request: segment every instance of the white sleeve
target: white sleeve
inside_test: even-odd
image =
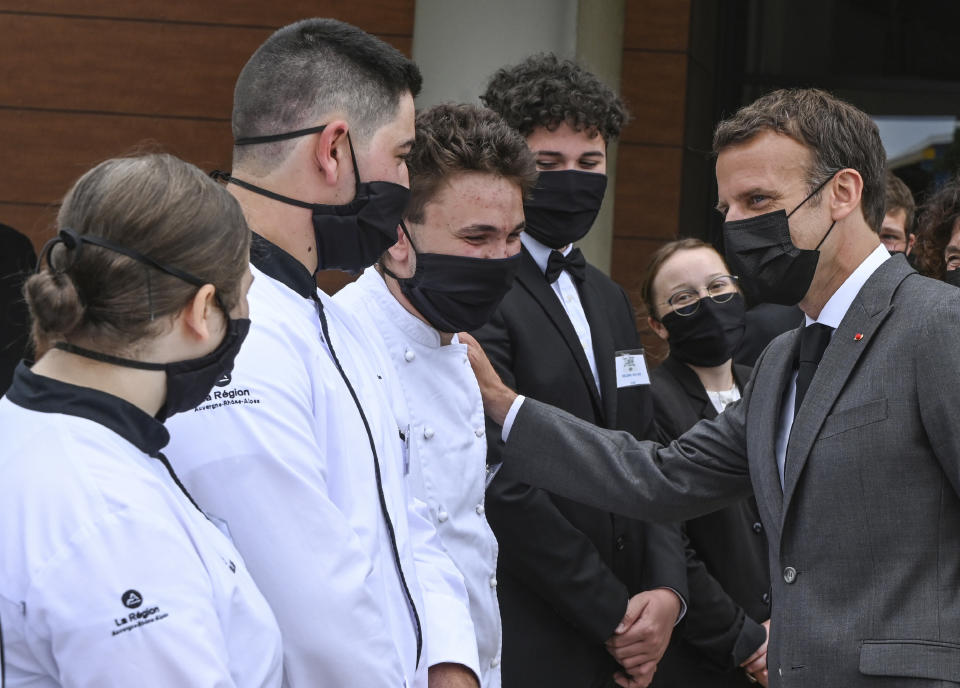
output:
[[[150,685],[216,688],[235,687],[221,624],[213,601],[210,576],[187,535],[174,520],[167,524],[150,515],[121,512],[86,530],[84,536],[73,543],[72,550],[42,570],[34,579],[26,600],[28,637],[48,648],[58,683],[67,688]],[[269,652],[272,646],[266,643],[264,651]]]
[[[323,394],[322,380],[311,386],[310,373],[289,341],[265,327],[253,328],[233,370],[233,383],[251,392],[245,398],[259,401],[182,414],[183,420],[170,424],[180,457],[188,464],[195,462],[183,453],[217,457],[215,461],[200,458],[196,468],[181,475],[202,507],[227,521],[230,534],[257,584],[272,607],[283,636],[285,681],[291,688],[364,685],[373,688],[403,686],[404,671],[377,596],[371,588],[372,559],[349,522],[329,496],[324,431],[313,414],[314,394]],[[178,457],[172,450],[166,453],[179,471]]]
[[[408,519],[417,575],[421,588],[425,610],[423,623],[427,666],[450,662],[467,666],[480,680],[479,659],[475,629],[470,613],[468,596],[462,575],[447,554],[429,516],[429,507],[420,500],[411,498]]]

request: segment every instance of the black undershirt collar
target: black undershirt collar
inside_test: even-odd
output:
[[[60,413],[88,419],[113,431],[151,457],[157,457],[169,441],[169,433],[162,423],[139,408],[125,400],[105,392],[71,384],[33,373],[22,361],[15,370],[13,383],[5,395],[11,402],[26,409],[44,413]]]
[[[314,277],[296,258],[258,234],[253,232],[251,246],[251,263],[259,270],[268,276],[280,282],[304,298],[316,299],[317,285]]]

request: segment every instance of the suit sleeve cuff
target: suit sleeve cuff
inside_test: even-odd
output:
[[[680,602],[680,610],[674,626],[678,625],[685,616],[687,612],[687,603],[683,596],[678,591],[671,587],[667,586],[664,586],[658,589],[669,590],[675,594]]]
[[[767,638],[767,632],[765,627],[744,614],[744,621],[743,626],[733,648],[733,658],[734,666],[738,666],[755,652],[763,643]]]
[[[503,441],[507,442],[512,426],[525,398],[523,395],[518,395],[512,403],[507,413],[503,423],[501,436]]]

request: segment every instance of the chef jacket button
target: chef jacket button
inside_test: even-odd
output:
[[[753,531],[757,534],[761,534],[763,530],[763,528],[762,523],[758,521],[758,522],[753,523],[752,527]]]
[[[770,596],[768,592],[764,592],[761,598],[763,604],[768,605],[770,604]]]
[[[448,520],[449,516],[448,512],[444,510],[440,510],[438,513],[437,517],[439,522],[442,523],[446,522]]]
[[[416,355],[414,351],[410,349],[407,349],[404,354],[404,359],[408,362],[412,362],[414,359]]]
[[[484,436],[485,432],[484,426],[480,426],[475,429],[475,436],[479,438]]]
[[[795,568],[789,566],[784,569],[783,574],[783,578],[786,584],[793,584],[798,576],[797,572]]]
[[[490,664],[491,668],[496,668],[500,663],[500,658],[498,657],[493,657],[495,658],[491,659]]]
[[[483,515],[485,512],[485,508],[483,504],[478,504],[475,508],[476,513],[479,515]]]
[[[429,427],[425,427],[423,433],[424,438],[428,440],[432,438],[434,435],[434,431],[433,429]]]
[[[491,588],[496,588],[497,584],[497,580],[495,576],[494,576],[490,578],[489,584]]]

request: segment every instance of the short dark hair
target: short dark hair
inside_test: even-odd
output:
[[[916,208],[916,204],[912,193],[909,188],[901,179],[888,169],[885,174],[885,215],[901,209],[905,212],[905,237],[908,238],[913,231],[913,225]]]
[[[317,120],[328,112],[341,111],[352,128],[354,145],[359,145],[395,116],[401,96],[407,92],[416,97],[423,81],[418,67],[395,48],[354,26],[334,19],[314,18],[299,21],[278,29],[255,51],[242,70],[235,86],[232,125],[234,139],[283,133],[323,123]],[[254,162],[263,172],[268,172],[287,156],[297,140],[288,140],[234,148],[234,167]]]
[[[916,254],[918,270],[927,276],[937,279],[942,279],[946,271],[944,251],[951,238],[954,226],[960,218],[960,174],[952,178],[926,200],[920,209],[918,222]]]
[[[78,180],[64,198],[57,220],[59,229],[69,228],[81,236],[93,235],[138,252],[160,263],[179,269],[214,285],[226,309],[231,309],[241,300],[240,285],[249,259],[250,233],[238,203],[226,190],[193,165],[164,153],[138,157],[111,159],[97,165]],[[194,297],[199,287],[114,251],[86,243],[70,248],[61,242],[52,246],[41,269],[27,280],[23,291],[31,314],[38,357],[56,340],[89,342],[105,352],[120,352],[144,338],[158,334],[166,325],[165,316],[176,314]]]
[[[416,140],[407,162],[410,176],[410,200],[405,216],[410,222],[423,223],[424,208],[435,196],[452,175],[464,172],[481,172],[504,178],[518,186],[525,197],[537,179],[535,160],[523,137],[492,110],[469,104],[440,104],[420,113],[416,120]]]
[[[875,231],[879,232],[884,216],[884,175],[886,156],[877,126],[869,116],[855,107],[820,89],[780,89],[765,95],[741,109],[718,125],[714,133],[713,150],[716,155],[729,147],[745,143],[760,133],[768,131],[787,136],[811,150],[812,164],[808,172],[808,187],[811,192],[833,173],[845,168],[852,168],[860,174],[864,182],[861,206],[865,221]]]
[[[617,94],[597,77],[571,60],[561,59],[552,54],[540,54],[529,57],[519,64],[498,69],[491,78],[484,93],[480,98],[483,104],[495,111],[526,138],[535,128],[542,127],[552,131],[565,122],[576,131],[598,132],[606,143],[618,137],[629,116],[625,106]]]

